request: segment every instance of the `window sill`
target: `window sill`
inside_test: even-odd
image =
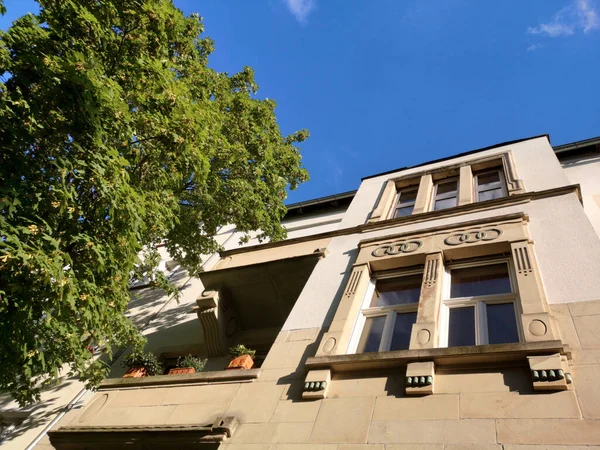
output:
[[[123,389],[133,387],[149,387],[173,385],[196,384],[202,384],[226,382],[237,381],[241,382],[256,380],[260,375],[261,369],[249,369],[247,370],[229,370],[206,372],[201,372],[192,374],[172,375],[160,375],[137,378],[113,378],[104,380],[99,386],[98,390]]]
[[[307,370],[330,369],[337,372],[346,372],[401,367],[413,362],[433,361],[438,366],[455,366],[496,363],[502,364],[507,362],[522,361],[528,356],[559,353],[570,358],[570,348],[558,340],[529,343],[517,343],[428,349],[408,350],[314,357],[309,357],[305,365]]]

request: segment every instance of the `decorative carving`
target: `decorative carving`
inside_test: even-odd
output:
[[[547,326],[542,320],[536,319],[530,322],[528,326],[529,331],[532,335],[537,336],[544,336],[547,332]]]
[[[433,376],[429,375],[425,376],[412,376],[406,377],[406,386],[410,388],[411,387],[421,387],[428,386],[432,385],[433,381]]]
[[[524,247],[514,248],[514,255],[518,274],[526,276],[533,271],[529,255],[527,246],[522,246]]]
[[[534,390],[542,391],[565,390],[569,389],[568,385],[572,383],[571,375],[568,371],[568,365],[566,356],[557,354],[552,355],[538,356],[532,356],[528,357]]]
[[[417,334],[417,340],[420,345],[424,345],[428,343],[430,339],[431,335],[430,331],[426,329],[421,329]]]
[[[417,250],[423,246],[423,242],[419,240],[415,240],[411,241],[405,241],[385,244],[378,247],[372,252],[372,256],[377,257],[382,257],[388,255],[396,255],[404,253],[411,253]]]
[[[334,337],[330,337],[324,343],[322,348],[325,353],[329,353],[335,348],[336,344],[337,343],[335,338]]]
[[[327,382],[325,381],[318,381],[316,382],[305,382],[303,392],[313,392],[323,390],[325,390],[327,386]]]
[[[510,151],[502,155],[503,164],[504,172],[508,190],[510,195],[518,194],[524,191],[523,181],[519,179],[517,175],[515,166],[512,155]]]
[[[454,234],[447,237],[444,241],[446,245],[455,246],[463,244],[477,243],[477,242],[494,240],[502,235],[502,230],[495,228],[492,228],[484,230],[472,230]]]
[[[426,263],[425,272],[425,277],[424,281],[425,287],[430,288],[435,284],[437,280],[438,272],[439,258],[432,259],[427,259]]]
[[[302,392],[302,399],[309,400],[321,399],[326,398],[331,379],[331,371],[327,368],[322,370],[315,370],[309,371],[305,379]]]
[[[347,285],[346,290],[344,295],[349,298],[349,297],[353,296],[356,291],[358,285],[363,272],[362,270],[358,270],[352,272],[350,279]]]
[[[407,364],[405,381],[406,387],[406,395],[430,395],[434,393],[435,371],[434,363],[431,361],[429,362],[416,362]]]

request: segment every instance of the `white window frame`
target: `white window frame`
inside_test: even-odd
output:
[[[444,348],[448,346],[449,324],[449,313],[451,308],[464,307],[475,307],[475,345],[485,345],[489,343],[487,324],[486,304],[503,304],[512,303],[515,315],[515,319],[519,342],[524,342],[523,333],[520,322],[521,309],[515,276],[511,259],[504,257],[477,261],[448,264],[445,269],[443,289],[443,294],[442,304],[440,310],[440,337],[439,346]],[[486,265],[493,265],[506,262],[512,292],[504,294],[497,294],[456,298],[450,298],[451,282],[451,271],[454,269],[460,269],[472,267],[480,267]]]
[[[445,209],[451,209],[449,208],[445,208],[438,210],[435,209],[435,205],[437,200],[442,200],[452,198],[456,199],[456,206],[458,206],[459,195],[460,185],[460,181],[458,177],[453,177],[449,178],[441,179],[434,182],[434,186],[430,206],[430,211],[439,211]],[[440,184],[445,184],[453,181],[456,182],[456,190],[454,196],[450,193],[443,193],[438,195],[437,191]]]
[[[374,317],[387,316],[382,333],[382,337],[378,351],[389,351],[392,339],[397,314],[408,313],[418,313],[418,309],[420,301],[414,303],[377,307],[370,307],[376,285],[377,280],[380,280],[415,275],[419,275],[423,276],[423,269],[417,269],[413,270],[408,270],[396,271],[384,274],[376,275],[372,277],[361,304],[361,311],[352,332],[348,350],[349,354],[359,353],[358,348],[367,318]]]
[[[507,193],[506,184],[503,171],[501,168],[497,168],[476,173],[473,178],[474,188],[474,196],[475,202],[480,202],[479,197],[480,193],[495,189],[500,188],[502,192],[502,197],[506,197]],[[485,189],[479,189],[478,177],[483,175],[487,175],[494,172],[499,173],[499,181],[492,184],[492,186]]]
[[[414,211],[414,208],[416,204],[416,199],[410,202],[401,205],[400,203],[402,196],[402,192],[410,192],[415,191],[418,196],[419,185],[409,186],[397,190],[396,195],[394,199],[394,205],[390,213],[389,218],[396,218],[395,214],[397,210],[403,208],[411,206],[413,207],[413,212],[409,215],[412,215]],[[402,217],[409,217],[407,216],[399,216]]]

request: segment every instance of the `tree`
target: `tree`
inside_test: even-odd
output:
[[[186,17],[167,0],[40,0],[40,14],[20,17],[0,39],[0,169],[0,390],[8,391],[22,404],[38,399],[41,384],[56,377],[61,366],[69,363],[72,373],[94,387],[107,373],[107,363],[92,360],[88,345],[99,344],[110,358],[113,349],[133,343],[139,346],[143,339],[124,314],[128,303],[130,274],[140,267],[139,252],[165,240],[170,253],[193,273],[200,271],[201,255],[219,250],[212,236],[224,224],[235,224],[239,231],[262,230],[261,238],[278,240],[286,235],[279,222],[285,213],[286,190],[308,180],[296,144],[309,136],[305,130],[283,137],[276,121],[274,100],[259,99],[251,67],[233,75],[217,72],[206,65],[214,43],[205,36],[200,16]],[[152,252],[144,264],[157,264]]]

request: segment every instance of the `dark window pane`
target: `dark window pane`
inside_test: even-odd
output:
[[[500,175],[498,171],[494,172],[483,174],[477,176],[477,183],[479,187],[484,188],[489,185],[491,184],[500,182]]]
[[[444,194],[457,191],[457,182],[458,181],[454,180],[452,181],[439,183],[437,186],[436,195]]]
[[[496,189],[492,189],[481,192],[478,193],[478,201],[482,201],[490,200],[500,198],[504,197],[502,188],[494,188]]]
[[[381,317],[367,318],[365,324],[365,325],[359,346],[359,352],[378,352],[385,323],[386,316],[379,316]]]
[[[371,306],[384,306],[414,303],[418,303],[421,290],[422,274],[414,275],[382,280],[377,281],[375,290],[371,304]]]
[[[411,313],[397,314],[393,332],[390,350],[405,350],[409,348],[411,333],[413,324],[416,322],[417,312]]]
[[[416,199],[417,194],[417,190],[413,190],[409,191],[401,191],[399,198],[398,204],[400,205],[408,203],[414,203]]]
[[[457,206],[457,201],[456,197],[446,199],[438,200],[435,201],[434,210],[439,210]]]
[[[519,340],[514,309],[514,304],[510,303],[505,304],[490,304],[486,305],[486,309],[488,328],[488,338],[490,344],[510,343],[519,342]]]
[[[414,209],[414,205],[413,205],[405,207],[399,208],[396,209],[394,217],[402,217],[411,215]]]
[[[485,265],[477,267],[472,267],[461,269],[455,269],[451,271],[451,298],[466,297],[507,293],[511,293],[511,288],[507,265],[503,263],[501,264]]]
[[[462,307],[458,308],[450,308],[449,315],[449,320],[448,347],[459,346],[475,345],[475,324],[474,307]]]

